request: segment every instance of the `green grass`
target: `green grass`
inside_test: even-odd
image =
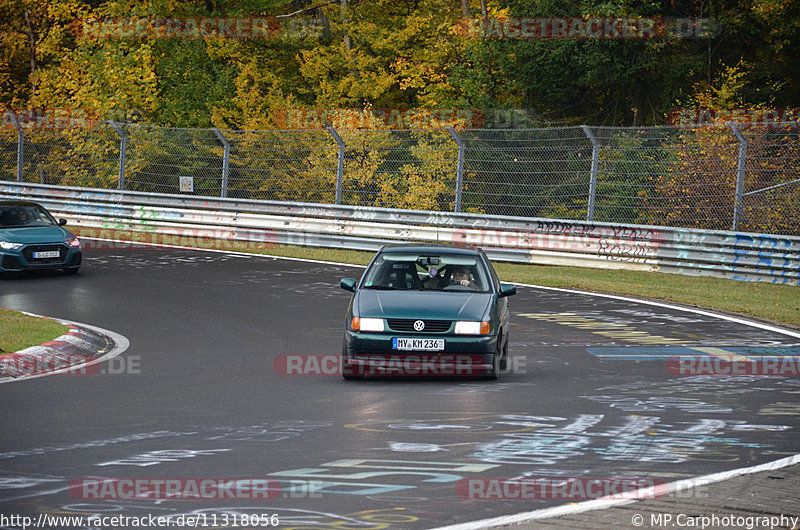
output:
[[[578,289],[595,292],[628,295],[640,298],[662,300],[699,307],[716,309],[800,327],[800,286],[781,285],[762,282],[747,282],[709,277],[693,277],[674,274],[652,273],[636,271],[586,269],[580,268],[519,265],[496,263],[497,272],[504,280],[548,286]]]
[[[504,281],[568,288],[662,300],[706,308],[710,308],[800,327],[800,286],[780,285],[761,282],[746,282],[709,277],[693,277],[680,275],[634,271],[530,265],[495,262],[498,273]],[[172,238],[153,234],[91,230],[79,230],[79,235],[123,239],[240,251],[246,251],[271,255],[366,265],[374,254],[369,252],[274,245],[266,243],[219,241]],[[353,271],[353,276],[359,276],[360,272]]]
[[[28,347],[38,345],[54,339],[68,332],[68,326],[44,318],[34,317],[15,311],[0,309],[0,355],[17,352]]]

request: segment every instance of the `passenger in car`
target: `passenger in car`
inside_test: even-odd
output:
[[[422,289],[423,287],[417,274],[416,269],[413,263],[393,263],[390,268],[386,269],[384,285],[398,289]]]

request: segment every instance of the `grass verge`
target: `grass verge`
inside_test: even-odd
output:
[[[54,339],[68,332],[70,327],[45,318],[31,316],[15,311],[1,309],[0,314],[0,355],[13,353],[29,347],[41,344]]]
[[[739,314],[749,317],[800,327],[800,287],[759,282],[746,282],[709,277],[694,277],[672,274],[617,270],[530,265],[495,262],[498,273],[504,281],[565,288],[662,300]],[[275,245],[264,242],[240,242],[225,240],[197,238],[193,236],[172,236],[148,233],[77,228],[73,231],[83,236],[110,239],[109,248],[123,248],[122,240],[223,250],[252,252],[261,254],[366,265],[374,254],[370,252]],[[353,276],[361,275],[354,271]]]
[[[610,270],[524,265],[520,266],[504,263],[497,263],[498,274],[505,280],[538,285],[586,290],[594,292],[627,295],[641,298],[661,300],[699,307],[714,309],[793,326],[800,327],[800,287],[759,282],[749,282],[709,277],[693,277],[681,275],[635,271]]]

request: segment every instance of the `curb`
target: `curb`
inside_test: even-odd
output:
[[[39,346],[33,346],[13,353],[0,356],[0,384],[59,374],[78,375],[92,375],[98,370],[89,368],[123,353],[129,346],[128,339],[116,333],[89,325],[23,312],[25,315],[53,320],[69,327],[69,332]]]

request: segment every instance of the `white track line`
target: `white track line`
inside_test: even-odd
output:
[[[605,497],[594,500],[525,512],[507,516],[502,516],[437,528],[433,530],[476,530],[524,523],[530,521],[580,513],[626,505],[642,501],[637,499],[622,499],[610,497]],[[740,476],[765,471],[775,470],[800,463],[800,453],[774,461],[750,467],[720,472],[699,477],[672,482],[662,487],[657,485],[656,490],[661,495],[684,491],[691,488],[712,484]],[[642,498],[654,490],[651,488],[640,490]],[[634,496],[639,494],[635,492],[627,492]]]

